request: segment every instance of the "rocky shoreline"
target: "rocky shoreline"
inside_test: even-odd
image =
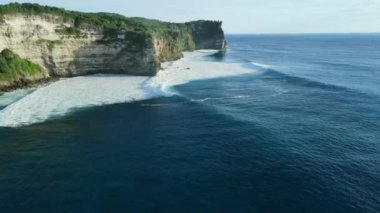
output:
[[[0,96],[8,92],[11,92],[16,90],[32,88],[39,87],[59,80],[61,78],[57,78],[52,77],[48,78],[36,80],[34,80],[20,79],[19,81],[15,81],[12,85],[0,87]]]

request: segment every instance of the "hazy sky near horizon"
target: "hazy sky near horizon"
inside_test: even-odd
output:
[[[354,32],[380,32],[380,0],[227,0],[118,0],[31,0],[25,1],[21,0],[16,2],[30,2],[54,6],[63,7],[67,9],[91,12],[111,12],[118,13],[128,16],[138,16],[157,19],[174,22],[181,22],[202,19],[210,19],[223,21],[223,27],[227,33],[311,33]],[[16,1],[0,0],[3,4]]]

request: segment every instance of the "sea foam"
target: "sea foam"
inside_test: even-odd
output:
[[[14,127],[33,124],[34,123],[40,123],[54,117],[62,116],[74,109],[101,105],[130,102],[175,94],[170,88],[175,85],[183,84],[191,81],[204,79],[224,77],[234,75],[246,74],[253,71],[243,68],[240,64],[230,63],[212,62],[199,60],[203,55],[211,54],[207,51],[199,52],[184,53],[185,57],[177,61],[171,62],[163,63],[164,70],[160,71],[155,77],[146,77],[119,75],[101,75],[83,76],[60,80],[49,85],[41,88],[13,103],[0,111],[0,126],[7,127]]]
[[[21,90],[18,90],[11,92],[3,94],[5,95],[0,96],[0,109],[15,102],[20,99],[29,94],[34,90],[32,89],[25,89]]]

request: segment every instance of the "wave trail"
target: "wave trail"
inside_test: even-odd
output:
[[[262,74],[266,79],[271,80],[278,80],[294,85],[303,87],[316,88],[333,91],[353,91],[349,88],[347,88],[342,86],[326,83],[321,82],[303,77],[295,76],[288,74],[283,73],[273,69],[269,69]]]

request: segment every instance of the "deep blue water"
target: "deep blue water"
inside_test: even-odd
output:
[[[203,60],[239,63],[258,72],[240,76],[193,82],[175,87],[179,95],[132,103],[112,105],[76,111],[67,116],[40,124],[18,128],[0,128],[0,212],[234,212],[380,212],[380,34],[343,34],[339,35],[228,35],[229,49],[224,57],[208,57]]]

